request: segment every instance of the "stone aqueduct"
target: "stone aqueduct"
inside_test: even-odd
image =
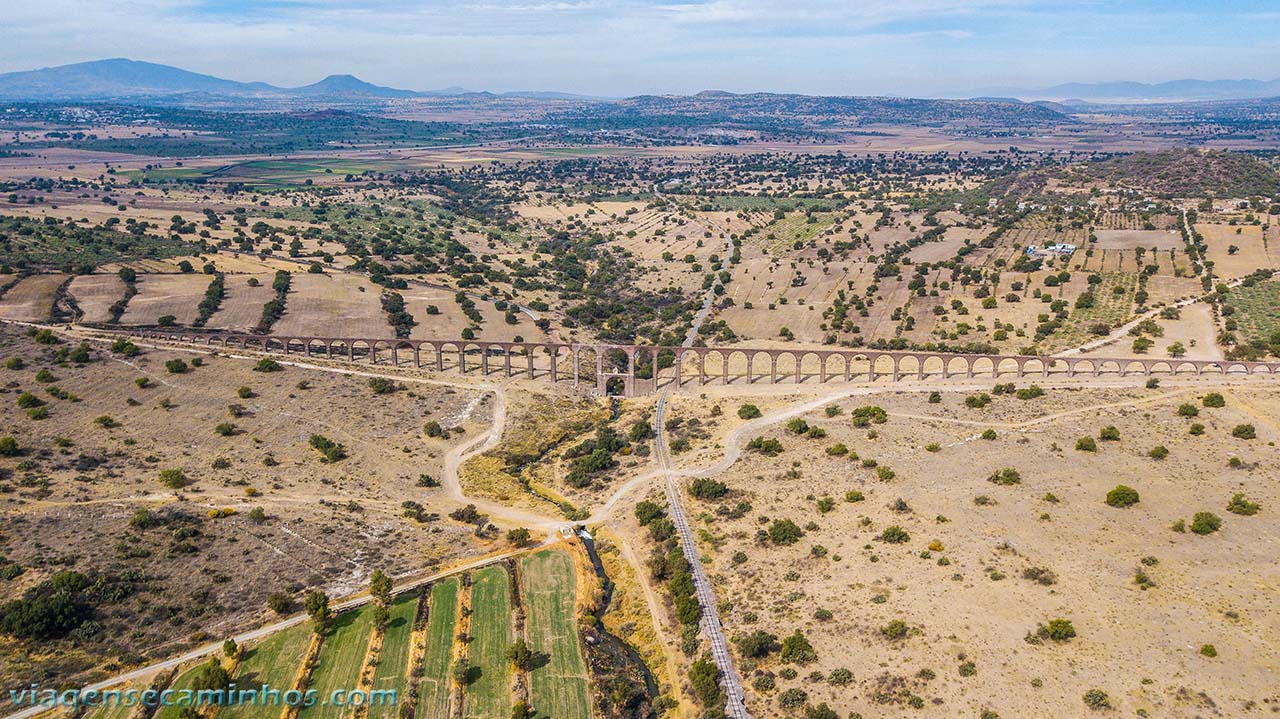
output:
[[[1280,363],[1150,358],[1052,357],[855,349],[800,349],[732,347],[669,347],[634,345],[316,337],[145,330],[128,333],[140,338],[310,357],[339,358],[397,365],[410,361],[414,367],[506,376],[574,383],[592,382],[600,394],[618,393],[631,396],[649,393],[673,382],[677,388],[695,380],[700,386],[717,380],[723,383],[827,382],[835,378],[864,381],[964,377],[1094,376],[1235,374],[1280,376]],[[714,354],[717,360],[708,373],[707,360]]]

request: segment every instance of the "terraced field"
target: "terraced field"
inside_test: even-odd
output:
[[[368,710],[368,719],[391,719],[398,716],[398,705],[406,699],[408,663],[412,646],[411,639],[418,602],[418,592],[403,596],[391,606],[389,623],[386,629],[371,688],[376,691],[395,690],[397,699],[396,704],[387,703],[371,704]]]
[[[432,587],[429,605],[426,650],[423,661],[423,676],[418,708],[416,716],[420,719],[446,719],[450,714],[452,644],[456,626],[459,585],[458,578],[448,578],[437,583]]]
[[[329,635],[325,638],[311,677],[310,688],[316,690],[322,700],[301,710],[298,715],[300,719],[338,719],[349,712],[349,707],[327,704],[324,700],[335,689],[358,689],[360,674],[368,647],[372,624],[371,606],[367,605],[359,609],[339,615],[334,621]]]
[[[471,666],[480,668],[480,677],[466,688],[463,716],[469,719],[504,719],[511,714],[511,666],[506,657],[506,651],[514,640],[510,578],[505,566],[497,565],[475,571],[471,594],[471,636],[469,660]]]
[[[272,635],[247,650],[240,662],[234,680],[238,688],[251,690],[263,687],[284,691],[291,689],[313,633],[311,624],[303,623]],[[218,719],[273,719],[281,714],[281,707],[259,706],[243,704],[220,709],[217,714]]]
[[[587,668],[579,641],[575,611],[576,577],[572,559],[565,553],[554,550],[544,550],[523,559],[521,564],[522,592],[527,609],[526,636],[531,649],[549,655],[549,662],[531,672],[531,693],[532,705],[539,715],[565,719],[590,719],[591,705]]]

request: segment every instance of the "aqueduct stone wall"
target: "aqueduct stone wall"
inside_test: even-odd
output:
[[[725,383],[863,381],[964,377],[1099,376],[1206,374],[1280,375],[1280,362],[1258,362],[1152,358],[1047,357],[1023,355],[957,354],[905,350],[752,348],[748,347],[666,347],[642,345],[584,344],[537,342],[491,342],[480,340],[426,340],[287,336],[147,330],[130,333],[141,338],[310,357],[336,358],[455,371],[465,374],[472,372],[579,384],[590,380],[600,393],[646,394],[674,381],[677,387],[696,380],[701,386],[714,381]]]

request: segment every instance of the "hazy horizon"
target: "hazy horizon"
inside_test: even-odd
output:
[[[993,86],[1036,88],[1069,82],[1270,79],[1280,78],[1280,15],[1270,3],[1252,0],[1222,4],[1198,0],[1069,3],[1032,0],[872,0],[852,6],[828,0],[796,0],[782,8],[765,0],[698,0],[686,3],[631,0],[444,0],[436,2],[345,0],[127,0],[107,6],[80,0],[51,0],[36,7],[9,8],[0,39],[0,73],[116,57],[166,64],[229,79],[296,87],[346,72],[379,85],[422,91],[452,86],[494,91],[547,90],[606,96],[658,93],[686,94],[704,90],[796,92],[813,94],[948,96]]]

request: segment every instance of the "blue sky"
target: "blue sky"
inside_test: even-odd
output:
[[[453,86],[494,90],[558,90],[610,96],[712,89],[843,94],[943,95],[992,86],[1045,86],[1067,81],[1280,78],[1280,3],[1275,0],[1087,0],[1048,2],[1033,0],[115,0],[40,0],[6,8],[0,31],[0,72],[110,57],[126,57],[164,63],[239,80],[262,80],[282,85],[309,84],[330,73],[351,73],[374,83],[421,90]]]

